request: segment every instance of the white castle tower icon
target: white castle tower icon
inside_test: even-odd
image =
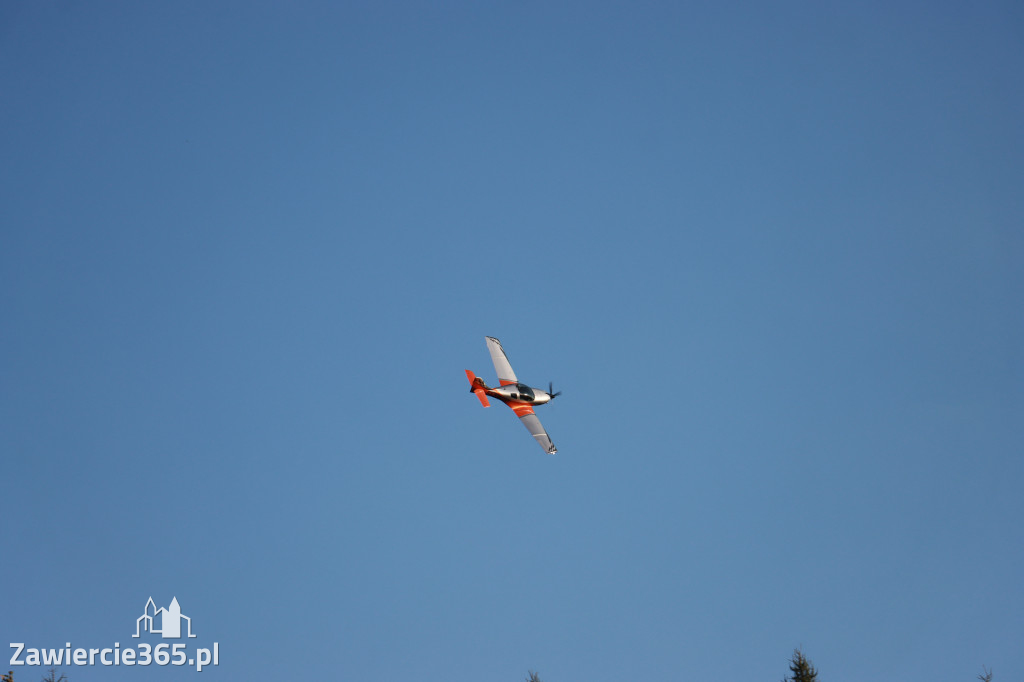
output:
[[[144,607],[144,614],[138,618],[136,632],[133,637],[140,638],[140,630],[162,635],[162,638],[181,638],[181,620],[187,621],[187,637],[192,638],[196,637],[191,630],[191,619],[181,613],[180,606],[175,596],[168,608],[156,608],[151,596]],[[158,630],[155,620],[159,617],[160,625]]]

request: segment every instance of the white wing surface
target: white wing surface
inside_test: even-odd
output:
[[[519,417],[528,430],[542,448],[548,453],[553,455],[558,451],[536,415],[532,413],[527,414],[523,414]]]
[[[503,385],[510,383],[517,383],[517,379],[511,367],[507,357],[498,339],[493,337],[485,337],[499,381]]]

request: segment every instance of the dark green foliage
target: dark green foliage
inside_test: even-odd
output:
[[[983,665],[983,674],[980,674],[976,677],[982,682],[992,682],[992,670],[988,669]]]
[[[816,682],[818,672],[807,658],[806,658],[798,647],[794,652],[790,662],[791,677],[784,678],[783,682]]]
[[[527,677],[526,682],[542,682],[537,673],[531,670],[530,670]]]

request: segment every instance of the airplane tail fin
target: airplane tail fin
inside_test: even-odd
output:
[[[490,405],[486,392],[487,387],[483,380],[475,376],[473,372],[469,370],[465,370],[468,379],[471,385],[471,392],[475,393],[484,408],[491,406]]]

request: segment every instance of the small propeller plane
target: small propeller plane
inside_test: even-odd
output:
[[[548,403],[562,392],[554,392],[550,381],[548,391],[532,388],[518,381],[499,340],[493,337],[485,337],[487,344],[500,384],[499,388],[490,388],[470,370],[465,370],[470,384],[470,391],[474,393],[485,408],[490,406],[488,395],[508,405],[520,419],[541,447],[548,453],[553,455],[558,451],[534,412],[533,406]]]

